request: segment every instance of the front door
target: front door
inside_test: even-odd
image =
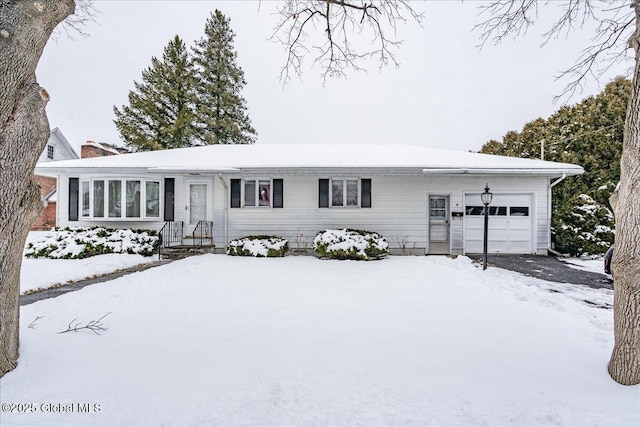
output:
[[[199,221],[204,220],[210,220],[211,214],[211,208],[210,203],[211,199],[210,192],[210,182],[203,180],[187,180],[185,212],[185,235],[191,235]]]
[[[429,239],[429,254],[450,254],[450,250],[449,237],[450,233],[449,226],[449,196],[441,196],[429,195],[428,212],[429,219],[428,223],[429,227],[428,233]]]

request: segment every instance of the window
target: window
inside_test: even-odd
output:
[[[50,145],[47,145],[47,158],[53,160],[54,158],[54,146]]]
[[[140,181],[126,181],[126,218],[136,218],[140,217],[140,193],[141,189],[140,185]]]
[[[319,207],[356,207],[371,208],[371,179],[351,179],[335,178],[333,179],[319,179]]]
[[[331,190],[331,207],[358,207],[359,180],[355,179],[332,179],[330,188]]]
[[[489,215],[494,216],[507,216],[507,206],[489,206],[488,211]],[[467,215],[472,216],[484,216],[484,206],[466,206],[465,210]]]
[[[90,215],[90,182],[88,181],[82,181],[82,216],[85,217],[89,217]]]
[[[243,180],[237,179],[231,179],[231,197],[230,204],[231,208],[250,207],[264,207],[283,208],[283,179],[247,179]],[[240,201],[245,201],[242,207]]]
[[[104,188],[104,180],[98,180],[93,182],[93,217],[100,218],[104,217],[104,203],[105,199]]]
[[[529,207],[510,207],[510,216],[529,216]]]
[[[122,182],[118,180],[119,181],[109,181],[108,206],[108,213],[110,218],[119,218],[122,216],[121,207],[121,201],[122,193],[121,195]]]
[[[244,206],[255,206],[256,196],[256,182],[253,180],[249,181],[245,181],[244,192]]]
[[[159,218],[160,214],[160,183],[157,181],[147,181],[145,195],[146,193],[145,204],[146,208],[145,215],[148,217]]]
[[[447,215],[446,210],[446,197],[430,197],[430,218],[433,220],[446,220]]]
[[[160,202],[160,181],[145,181],[140,179],[126,180],[103,180],[99,179],[91,181],[81,181],[81,200],[82,216],[88,218],[108,218],[114,220],[125,218],[141,219],[146,218],[159,218],[161,209]]]

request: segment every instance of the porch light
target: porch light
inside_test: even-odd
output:
[[[484,193],[481,193],[481,200],[485,207],[489,205],[491,203],[493,195],[489,190],[488,183],[487,183],[484,190],[485,190]]]
[[[488,238],[488,225],[489,213],[488,206],[492,200],[492,194],[489,190],[488,184],[486,182],[484,192],[480,194],[481,200],[484,206],[484,235],[483,258],[483,271],[486,270],[487,266]]]

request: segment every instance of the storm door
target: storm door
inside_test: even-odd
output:
[[[449,223],[449,196],[444,196],[430,195],[428,205],[428,228],[429,243],[428,254],[450,254],[450,249],[449,238],[450,234]]]
[[[185,235],[190,235],[200,220],[201,221],[210,220],[212,207],[211,206],[210,182],[202,180],[188,180],[186,188],[185,223]]]

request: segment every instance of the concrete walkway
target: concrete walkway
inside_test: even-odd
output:
[[[42,291],[27,295],[20,295],[20,304],[21,306],[30,304],[42,300],[56,297],[67,293],[76,291],[93,284],[100,283],[116,279],[126,275],[142,271],[155,267],[167,264],[173,260],[167,259],[169,260],[163,260],[119,270],[117,272],[109,273],[92,278],[78,281],[55,288],[50,289],[46,289]]]

